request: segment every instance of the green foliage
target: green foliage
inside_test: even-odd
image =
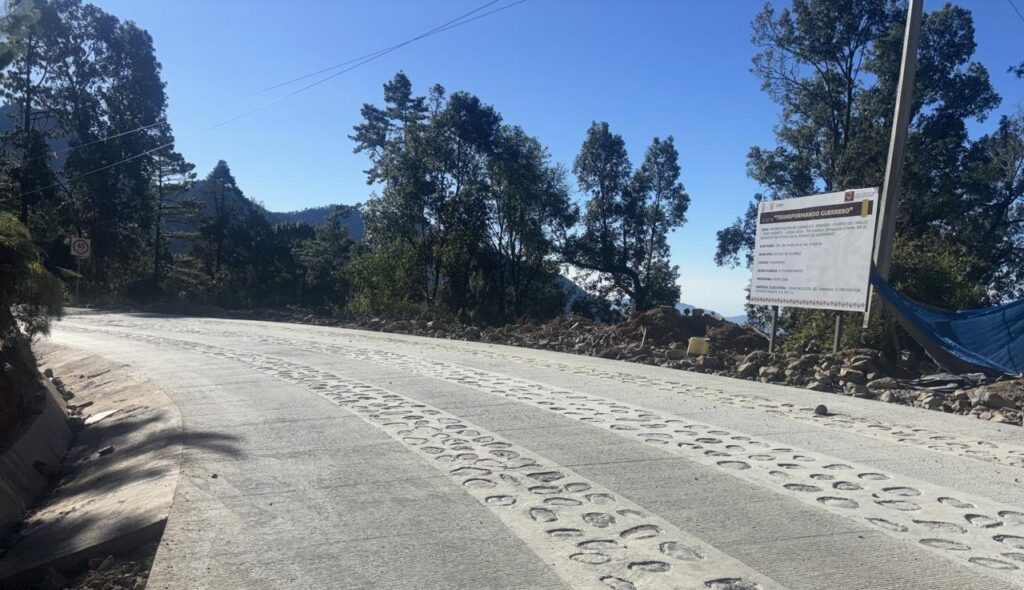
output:
[[[487,244],[491,253],[490,263],[483,266],[479,280],[490,285],[491,296],[477,296],[478,300],[489,304],[486,312],[498,321],[526,316],[541,317],[561,309],[560,291],[555,284],[558,269],[551,256],[577,217],[577,211],[570,203],[563,169],[552,163],[548,152],[537,139],[529,136],[520,128],[506,125],[498,131],[495,153],[488,159],[486,175],[490,189],[484,197],[487,214]]]
[[[661,304],[675,305],[679,300],[678,267],[669,264],[668,233],[683,226],[690,199],[679,181],[678,153],[671,136],[664,140],[654,138],[639,169],[633,172],[622,136],[610,132],[607,122],[595,123],[589,129],[573,168],[581,190],[589,196],[584,215],[582,231],[567,238],[563,254],[565,261],[597,274],[589,286],[603,296],[610,295],[620,300],[627,296],[635,309],[643,310]]]
[[[400,268],[406,290],[388,304],[405,310],[412,304],[440,315],[460,315],[469,321],[500,322],[556,308],[549,296],[556,273],[554,259],[555,245],[575,219],[576,212],[570,203],[563,170],[552,163],[546,150],[520,128],[502,123],[501,114],[472,94],[457,91],[449,96],[441,86],[432,87],[430,98],[414,96],[408,78],[400,72],[384,86],[384,107],[363,105],[363,122],[354,127],[355,152],[366,152],[370,160],[367,183],[380,185],[380,193],[369,200],[366,209],[366,236],[369,246],[384,249],[388,263],[375,262],[377,269]],[[375,309],[376,302],[356,302],[353,309]]]
[[[0,71],[6,69],[24,50],[24,42],[30,27],[39,17],[38,11],[35,9],[33,0],[5,0],[2,21],[0,25]]]
[[[417,318],[424,314],[426,306],[415,298],[420,279],[415,250],[407,242],[394,241],[364,252],[353,259],[347,271],[350,278],[352,291],[347,310],[355,316],[381,316],[405,319]]]
[[[992,303],[986,289],[976,281],[971,271],[979,263],[964,246],[934,238],[908,239],[895,239],[891,272],[891,281],[894,288],[907,297],[945,309],[956,310],[980,307]]]
[[[981,138],[971,146],[964,171],[963,194],[955,224],[956,239],[972,256],[970,266],[967,270],[972,278],[1002,299],[1024,298],[1024,107],[1012,115],[1002,117],[996,131]]]
[[[192,165],[174,150],[161,71],[149,33],[82,0],[8,1],[12,14],[3,21],[6,45],[1,46],[0,91],[17,112],[16,125],[2,138],[7,156],[0,172],[0,209],[16,214],[35,237],[54,269],[78,268],[64,241],[70,235],[91,238],[94,256],[82,262],[81,274],[65,272],[65,280],[81,279],[85,300],[176,300],[229,307],[298,306],[332,314],[386,310],[405,315],[421,312],[482,322],[500,322],[525,316],[547,317],[562,310],[555,248],[576,218],[563,171],[538,141],[516,126],[504,124],[498,111],[471,94],[434,87],[428,97],[414,95],[410,80],[401,72],[384,86],[384,107],[363,106],[364,122],[354,128],[355,150],[369,155],[368,181],[381,191],[366,207],[366,245],[350,240],[338,212],[317,228],[304,224],[271,224],[263,207],[243,194],[225,162],[219,162],[205,179],[196,183]],[[54,158],[53,142],[65,140],[71,149]]]
[[[339,315],[344,310],[349,298],[351,287],[348,274],[348,267],[357,249],[356,244],[348,235],[348,228],[342,224],[342,220],[352,208],[340,207],[329,213],[324,224],[317,227],[313,238],[299,241],[294,249],[294,257],[302,269],[302,292],[299,299],[299,305]]]
[[[48,253],[48,265],[68,267],[76,265],[63,242],[67,235],[86,236],[92,240],[93,256],[85,263],[83,289],[87,294],[114,293],[130,287],[151,272],[151,261],[159,259],[160,247],[153,238],[157,216],[152,191],[158,147],[174,141],[165,117],[166,97],[150,35],[131,22],[125,22],[82,0],[39,0],[20,33],[19,54],[0,77],[0,90],[17,114],[15,125],[3,137],[9,155],[3,171],[7,181],[2,201],[3,210],[14,211]],[[49,143],[61,137],[73,149],[55,160]]]
[[[0,339],[6,339],[18,331],[19,324],[29,335],[48,332],[50,320],[61,315],[64,292],[61,283],[43,267],[41,251],[32,243],[28,229],[12,215],[0,212]]]

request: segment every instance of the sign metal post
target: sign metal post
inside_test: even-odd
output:
[[[91,240],[86,238],[76,237],[71,237],[68,241],[71,254],[76,258],[77,264],[75,287],[75,305],[79,305],[80,283],[82,268],[82,260],[91,256]]]

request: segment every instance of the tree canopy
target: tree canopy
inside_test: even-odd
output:
[[[640,167],[633,171],[622,136],[611,132],[607,122],[595,123],[589,129],[573,168],[581,191],[589,197],[584,213],[582,230],[568,238],[563,259],[574,265],[597,274],[594,284],[601,294],[629,300],[631,307],[641,311],[660,304],[674,305],[679,301],[678,267],[671,264],[667,238],[670,232],[684,226],[690,199],[679,180],[680,168],[673,137],[654,138]]]

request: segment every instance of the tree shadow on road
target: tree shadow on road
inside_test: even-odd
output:
[[[244,457],[238,436],[212,431],[182,431],[177,420],[168,419],[169,408],[130,406],[95,423],[82,427],[76,433],[68,453],[59,469],[50,468],[52,485],[42,494],[19,529],[0,550],[0,565],[6,558],[21,559],[29,566],[40,558],[57,559],[58,570],[73,571],[98,552],[105,555],[160,538],[174,493],[183,455],[191,450],[236,459]],[[82,552],[83,547],[90,547],[101,543],[99,549]],[[30,571],[31,578],[46,572]]]
[[[62,468],[62,478],[54,493],[65,498],[79,494],[94,494],[112,491],[116,488],[162,477],[177,470],[183,453],[195,451],[236,459],[243,457],[239,436],[213,431],[183,431],[168,425],[161,407],[133,415],[119,417],[115,414],[103,421],[83,427],[76,435],[72,446]]]

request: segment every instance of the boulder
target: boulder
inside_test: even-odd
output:
[[[917,404],[922,407],[934,410],[940,409],[945,404],[945,398],[941,393],[925,391],[919,394],[917,398]]]
[[[739,377],[744,378],[749,378],[756,375],[760,367],[757,362],[744,362],[737,367],[736,372]]]
[[[742,359],[743,363],[762,363],[768,359],[771,355],[767,351],[761,350],[754,350],[748,354]]]
[[[759,379],[764,382],[773,382],[782,381],[784,378],[784,372],[779,367],[771,366],[766,366],[759,369],[758,374]]]
[[[844,393],[854,396],[859,397],[863,397],[870,393],[866,386],[862,384],[850,382],[846,382],[844,386]]]
[[[839,372],[840,379],[857,384],[862,384],[866,382],[865,374],[859,370],[848,367],[844,367]]]
[[[865,374],[873,373],[877,373],[878,369],[872,360],[868,358],[859,358],[859,360],[850,362],[849,367]]]
[[[898,389],[900,386],[896,380],[890,377],[885,377],[873,380],[867,383],[868,390],[876,391],[880,391]]]
[[[666,359],[675,361],[684,359],[687,357],[687,353],[685,350],[677,349],[666,349],[664,355]]]
[[[984,389],[977,393],[977,403],[993,409],[1012,408],[1014,404],[1004,396],[998,392],[990,390]]]
[[[721,360],[718,357],[710,355],[700,355],[694,362],[694,366],[704,369],[716,369],[721,368],[722,364]]]

